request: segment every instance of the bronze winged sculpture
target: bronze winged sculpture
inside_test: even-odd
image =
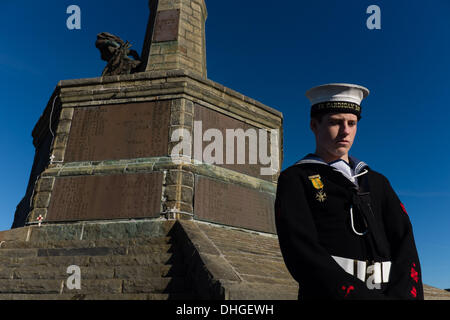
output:
[[[102,76],[117,75],[129,74],[137,72],[138,68],[141,64],[141,60],[136,50],[130,49],[131,45],[128,41],[125,42],[117,36],[106,32],[103,32],[97,35],[96,46],[100,51],[101,55],[101,59],[108,62],[103,71]]]

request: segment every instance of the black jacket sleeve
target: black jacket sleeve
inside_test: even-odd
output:
[[[384,223],[387,236],[391,247],[392,263],[388,289],[385,293],[392,298],[397,299],[405,299],[424,300],[423,286],[421,276],[421,269],[414,238],[412,226],[406,210],[391,186],[387,179],[384,177],[384,194],[385,192],[383,207]]]
[[[381,293],[369,290],[364,282],[343,270],[319,242],[318,236],[313,218],[307,201],[304,186],[299,175],[283,173],[279,176],[275,205],[275,220],[281,251],[287,267],[292,276],[299,282],[300,292],[299,297],[306,299],[382,299],[388,298]]]

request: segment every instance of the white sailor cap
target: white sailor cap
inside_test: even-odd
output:
[[[341,83],[332,83],[315,87],[307,91],[306,94],[311,103],[311,116],[328,113],[352,113],[357,115],[359,120],[361,117],[361,101],[369,95],[369,90],[365,87],[353,84]]]

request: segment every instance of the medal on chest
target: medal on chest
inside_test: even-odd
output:
[[[320,175],[314,175],[308,177],[312,184],[315,189],[318,190],[316,194],[315,195],[315,199],[320,202],[322,203],[326,201],[327,196],[323,189],[324,187],[324,185],[321,179]]]

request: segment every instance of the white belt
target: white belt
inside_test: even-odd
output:
[[[337,263],[348,273],[355,276],[362,281],[365,282],[367,281],[367,286],[372,290],[373,285],[377,285],[374,287],[379,287],[379,284],[389,282],[389,277],[391,266],[391,261],[376,262],[369,266],[367,261],[362,261],[340,257],[332,256]]]

